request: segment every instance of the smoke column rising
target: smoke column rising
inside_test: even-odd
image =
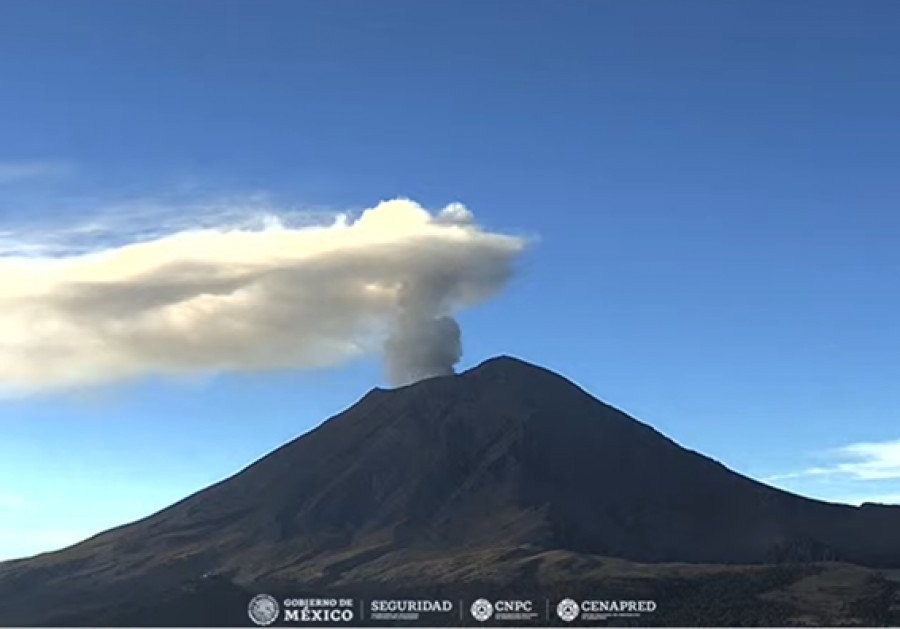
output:
[[[462,354],[461,331],[457,322],[452,317],[444,315],[439,317],[403,316],[398,320],[396,331],[386,340],[384,354],[387,373],[390,382],[397,386],[411,383],[424,378],[454,373],[454,366],[460,359]]]

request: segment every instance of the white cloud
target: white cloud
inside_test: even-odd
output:
[[[0,226],[0,256],[47,257],[73,256],[118,246],[157,239],[179,232],[208,229],[222,231],[238,230],[251,231],[281,226],[295,228],[321,225],[335,219],[337,212],[317,207],[287,207],[275,203],[267,194],[255,193],[200,198],[191,195],[153,198],[131,198],[124,200],[75,199],[58,206],[36,210],[29,216],[20,216],[14,225]]]
[[[52,178],[63,176],[71,172],[71,166],[65,162],[53,161],[0,161],[0,184],[8,184],[26,180]]]
[[[354,220],[343,216],[328,226],[289,227],[271,219],[260,227],[186,229],[143,241],[65,257],[16,256],[0,258],[0,389],[12,394],[118,380],[149,374],[204,373],[239,369],[312,368],[334,364],[381,349],[387,337],[390,352],[409,352],[406,360],[390,361],[417,370],[417,377],[443,372],[458,359],[458,330],[445,316],[490,297],[505,285],[513,260],[526,244],[520,238],[486,232],[474,224],[471,212],[456,204],[434,216],[412,201],[400,199],[381,203]],[[432,351],[409,344],[444,343]],[[449,364],[421,364],[435,359]],[[404,335],[406,325],[415,332]]]
[[[833,501],[849,504],[858,505],[865,503],[871,503],[893,505],[900,505],[900,493],[870,494],[863,493],[863,494],[844,495],[837,498],[832,498]]]
[[[900,440],[877,443],[858,443],[849,445],[837,450],[836,455],[852,459],[848,462],[840,463],[832,468],[834,473],[843,474],[862,480],[875,480],[900,479]]]
[[[880,442],[860,442],[820,452],[817,457],[825,460],[823,464],[767,477],[762,480],[793,492],[833,502],[859,505],[865,502],[888,504],[900,504],[900,440]]]
[[[768,477],[767,482],[818,476],[840,476],[856,480],[871,481],[900,479],[900,440],[884,442],[866,442],[852,444],[831,450],[823,454],[835,461],[829,465],[812,467],[797,471]]]

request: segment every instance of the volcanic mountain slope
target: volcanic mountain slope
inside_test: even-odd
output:
[[[357,404],[233,476],[143,520],[107,532],[62,551],[0,564],[0,624],[136,622],[111,610],[166,600],[175,586],[196,602],[206,596],[242,600],[244,589],[266,584],[354,587],[388,585],[399,591],[412,581],[422,588],[488,580],[500,586],[610,576],[608,557],[648,563],[669,562],[732,564],[839,561],[877,568],[900,568],[900,507],[835,505],[802,498],[742,477],[709,458],[684,449],[651,428],[600,402],[557,374],[515,359],[501,356],[457,376],[435,378],[395,390],[372,390]],[[180,615],[175,624],[188,624],[191,618]]]

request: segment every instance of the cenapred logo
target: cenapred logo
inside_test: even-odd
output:
[[[484,622],[490,619],[494,611],[493,604],[485,598],[480,598],[473,602],[470,608],[470,611],[474,619],[480,622]]]
[[[572,622],[579,616],[580,610],[578,603],[570,598],[566,598],[559,602],[556,609],[558,617],[565,622]]]
[[[260,594],[253,597],[248,606],[248,614],[253,623],[260,626],[267,626],[271,624],[278,618],[279,612],[279,604],[273,597],[267,594]]]

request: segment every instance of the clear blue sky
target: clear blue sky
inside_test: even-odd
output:
[[[156,206],[193,208],[207,199],[264,198],[281,207],[360,208],[400,195],[433,207],[463,201],[487,228],[536,238],[511,286],[492,302],[462,314],[466,368],[496,353],[511,353],[554,369],[677,440],[740,471],[798,492],[835,500],[900,499],[900,365],[900,206],[900,4],[893,2],[649,2],[290,2],[217,0],[117,2],[7,0],[0,4],[0,235],[48,230],[105,208]],[[34,553],[146,514],[236,470],[354,401],[383,378],[375,358],[324,371],[236,374],[194,382],[145,381],[93,391],[0,400],[0,558]],[[853,459],[847,445],[874,444]]]

